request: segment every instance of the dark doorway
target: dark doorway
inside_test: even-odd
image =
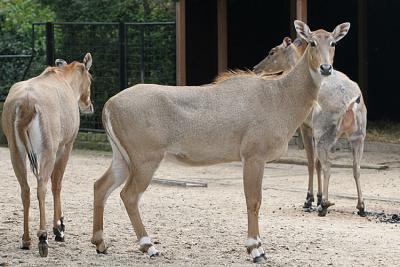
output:
[[[387,0],[375,1],[369,0],[367,8],[368,10],[367,32],[368,62],[368,116],[370,120],[383,120],[400,121],[399,94],[400,89],[399,82],[399,68],[400,56],[398,52],[397,46],[399,38],[400,26],[397,16],[400,9],[400,1],[392,0]]]
[[[278,1],[252,0],[253,1],[233,0],[228,0],[228,68],[233,69],[237,68],[242,69],[246,68],[251,69],[266,56],[271,48],[281,43],[285,36],[290,36],[290,29],[291,25],[290,16],[290,0]]]
[[[186,3],[186,59],[187,85],[201,85],[211,82],[217,74],[218,63],[217,46],[217,1],[213,0],[188,0]]]

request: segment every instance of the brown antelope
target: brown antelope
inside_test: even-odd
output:
[[[92,64],[92,57],[88,52],[83,59],[83,63],[75,62],[68,64],[63,60],[56,60],[56,67],[47,67],[39,76],[14,84],[11,88],[4,104],[4,109],[2,117],[2,125],[8,142],[13,168],[21,188],[21,195],[24,213],[24,230],[21,247],[23,249],[30,249],[31,241],[29,233],[29,222],[30,188],[27,181],[27,174],[26,157],[28,156],[32,172],[36,176],[38,184],[37,191],[40,213],[40,225],[37,235],[39,239],[39,252],[41,256],[46,257],[48,253],[48,247],[45,210],[45,196],[47,189],[47,181],[51,179],[54,202],[54,211],[53,230],[56,241],[64,241],[64,231],[65,227],[61,207],[60,195],[62,179],[71,150],[79,128],[79,107],[82,112],[93,113],[93,107],[90,97],[91,76],[89,70]]]
[[[168,158],[184,164],[195,166],[237,161],[243,161],[243,176],[248,218],[248,236],[246,247],[254,262],[264,261],[265,254],[261,244],[258,222],[258,217],[262,194],[262,181],[265,163],[277,159],[287,150],[288,142],[297,128],[305,119],[316,101],[322,79],[331,74],[334,51],[332,44],[345,36],[349,28],[349,23],[338,25],[332,34],[321,29],[312,33],[308,26],[300,21],[295,21],[296,30],[308,42],[316,44],[308,47],[300,61],[289,74],[279,79],[264,79],[257,75],[237,75],[221,82],[203,86],[166,86],[151,84],[140,84],[127,89],[112,97],[105,105],[103,111],[103,123],[112,146],[113,158],[110,167],[94,185],[94,214],[92,243],[96,245],[97,253],[104,253],[107,247],[103,235],[103,218],[105,202],[112,191],[125,182],[120,195],[126,208],[139,242],[140,250],[154,256],[159,254],[148,235],[141,220],[138,203],[163,158]]]
[[[330,174],[330,164],[329,154],[339,138],[345,133],[352,147],[353,157],[353,173],[357,187],[358,199],[357,209],[360,216],[365,216],[365,207],[362,195],[360,180],[360,162],[362,157],[365,137],[366,133],[367,115],[367,110],[363,100],[361,91],[356,83],[352,81],[344,74],[334,69],[332,75],[323,80],[318,98],[318,103],[306,120],[300,127],[304,145],[308,160],[309,185],[305,204],[303,208],[310,209],[314,200],[313,191],[313,180],[314,166],[316,166],[318,182],[318,209],[320,217],[326,215],[328,207],[334,204],[328,201],[328,189]],[[270,51],[267,57],[254,67],[254,71],[259,74],[268,75],[279,73],[288,73],[299,61],[307,45],[299,37],[292,43],[289,37],[285,37],[282,44],[275,47]],[[324,174],[324,189],[322,193],[321,172],[321,167]],[[313,148],[313,136],[315,143]],[[313,160],[316,155],[316,161]]]

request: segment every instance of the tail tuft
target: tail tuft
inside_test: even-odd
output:
[[[37,156],[35,152],[31,151],[28,152],[28,156],[30,163],[31,169],[33,173],[37,178],[39,174],[38,172],[38,169]]]

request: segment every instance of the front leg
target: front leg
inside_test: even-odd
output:
[[[259,232],[258,218],[262,197],[262,180],[264,171],[265,161],[260,158],[250,158],[244,160],[243,181],[244,179],[244,189],[246,200],[247,209],[248,217],[248,238],[246,244],[247,251],[250,255],[255,263],[258,262],[263,262],[265,259],[265,254],[263,249],[261,246],[261,242]]]
[[[72,143],[71,143],[60,149],[58,153],[58,158],[55,164],[51,177],[53,198],[54,202],[53,232],[55,236],[55,240],[60,242],[64,242],[64,234],[65,228],[64,219],[62,214],[60,193],[61,191],[62,181],[63,177],[72,147]]]
[[[302,137],[304,146],[306,153],[308,164],[308,173],[309,177],[308,184],[308,189],[307,193],[306,200],[303,206],[304,209],[308,210],[313,207],[312,206],[312,202],[314,202],[313,187],[314,165],[314,158],[313,137],[312,128],[307,125],[304,122],[300,127]]]

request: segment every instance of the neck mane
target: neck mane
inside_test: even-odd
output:
[[[59,81],[63,82],[68,85],[67,88],[69,88],[72,92],[74,96],[78,101],[80,97],[79,77],[78,79],[76,76],[77,74],[76,69],[75,62],[71,62],[73,63],[67,65],[63,67],[47,67],[38,77],[46,78],[51,77],[55,78]]]

